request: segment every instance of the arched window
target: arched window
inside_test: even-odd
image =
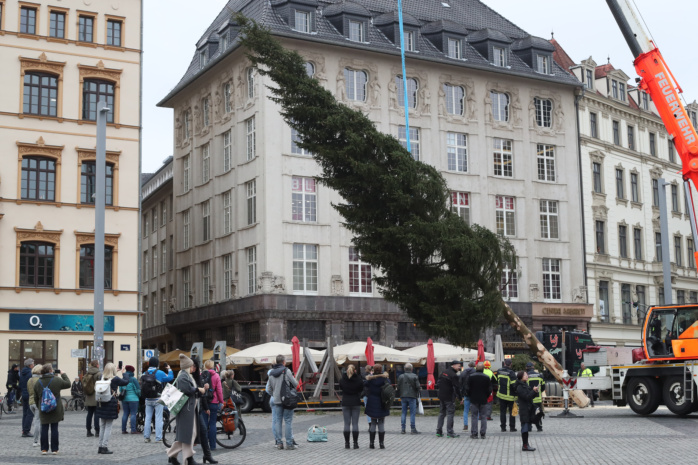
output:
[[[44,157],[30,156],[22,157],[21,199],[26,200],[55,201],[56,172],[56,163],[54,159]]]
[[[24,76],[23,99],[23,113],[27,114],[57,117],[58,89],[58,77],[50,74],[35,72],[27,72]]]
[[[28,242],[22,242],[20,248],[19,281],[20,286],[27,287],[54,287],[54,244],[45,242],[33,241]]]
[[[96,184],[96,161],[83,161],[81,165],[81,203],[86,204],[95,204]],[[106,174],[105,205],[113,205],[113,164],[109,163],[106,163]]]
[[[450,114],[459,115],[463,115],[464,105],[464,91],[463,87],[459,86],[455,86],[450,84],[444,84],[443,88],[445,93],[446,105],[447,112]]]
[[[344,75],[346,83],[346,95],[349,100],[360,101],[366,101],[366,87],[368,79],[368,75],[365,71],[355,70],[348,68],[344,68]]]
[[[79,289],[94,289],[95,252],[95,248],[94,244],[86,244],[80,246],[80,256]],[[104,255],[104,289],[112,289],[112,254],[113,248],[109,246],[105,246]]]
[[[94,79],[85,79],[83,85],[83,99],[82,120],[96,121],[98,109],[97,106],[100,99],[105,101],[110,110],[107,115],[107,123],[114,123],[115,86],[112,82]]]
[[[311,62],[305,62],[305,67],[306,73],[308,77],[313,77],[315,73],[315,65]]]

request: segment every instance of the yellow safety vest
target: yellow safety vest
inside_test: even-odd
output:
[[[539,390],[536,397],[531,401],[534,403],[542,403],[542,395],[545,386],[545,382],[542,377],[538,372],[533,371],[529,373],[529,377],[527,383],[532,388],[539,385]]]
[[[516,401],[516,396],[511,394],[511,388],[516,380],[511,377],[509,373],[515,373],[510,370],[504,370],[500,369],[497,373],[498,382],[499,388],[497,393],[497,397],[503,400],[510,401]]]
[[[578,377],[593,377],[593,373],[592,372],[589,368],[585,368],[585,370],[583,371],[579,370],[577,376]]]

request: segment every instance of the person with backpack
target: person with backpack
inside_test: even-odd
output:
[[[139,381],[135,375],[135,368],[130,365],[126,365],[125,369],[124,378],[129,383],[124,387],[120,387],[120,397],[123,409],[122,428],[122,434],[128,434],[127,425],[130,416],[131,426],[131,430],[130,434],[138,434],[137,429],[137,413],[139,405],[139,400],[141,393]]]
[[[346,371],[339,382],[339,385],[342,392],[341,404],[342,408],[344,423],[344,428],[343,432],[345,440],[345,448],[350,449],[350,433],[353,438],[354,450],[359,448],[358,441],[359,431],[358,426],[360,414],[361,398],[364,388],[364,383],[359,373],[357,373],[354,365],[349,365]]]
[[[214,464],[218,463],[212,456],[208,438],[208,415],[211,413],[209,404],[210,384],[204,380],[203,374],[207,371],[201,371],[198,357],[195,356],[191,357],[194,364],[194,368],[191,375],[197,387],[204,389],[203,393],[198,391],[195,394],[199,401],[197,418],[198,422],[197,437],[193,445],[200,444],[204,455],[203,459],[203,463],[208,462]]]
[[[384,399],[384,385],[390,385],[387,372],[383,372],[383,366],[379,364],[373,366],[373,375],[367,376],[364,384],[367,389],[367,400],[365,410],[366,415],[371,418],[371,423],[369,429],[370,448],[375,450],[375,438],[377,429],[379,440],[379,448],[385,449],[384,441],[385,435],[385,417],[389,416],[391,403],[388,399]]]
[[[36,380],[33,387],[34,404],[39,406],[39,416],[41,427],[41,451],[42,455],[47,455],[50,446],[53,455],[57,455],[59,451],[59,440],[58,423],[64,420],[64,413],[63,404],[61,401],[61,391],[70,388],[71,382],[65,373],[56,372],[61,376],[55,376],[53,367],[49,362],[41,368],[41,377]],[[49,442],[49,428],[51,433]]]
[[[269,385],[275,405],[274,410],[274,416],[275,428],[274,432],[277,449],[284,449],[282,437],[282,423],[286,424],[285,434],[287,451],[296,449],[293,440],[292,426],[294,409],[291,389],[295,390],[298,384],[292,372],[285,367],[286,360],[284,355],[277,355],[276,359],[276,363],[269,372]]]
[[[404,367],[404,373],[399,376],[397,383],[397,394],[401,401],[402,410],[401,419],[401,434],[406,434],[406,420],[407,410],[409,407],[410,413],[410,418],[411,434],[419,434],[415,423],[416,416],[417,402],[420,395],[421,388],[418,377],[413,371],[413,364],[407,363]]]
[[[85,406],[87,411],[86,420],[87,437],[100,436],[99,420],[95,413],[96,413],[95,385],[97,380],[101,378],[101,373],[99,369],[99,360],[91,360],[87,373],[83,377],[83,391],[85,394]],[[94,423],[95,434],[92,433],[92,424]]]
[[[116,396],[119,387],[124,387],[128,385],[129,381],[118,376],[117,373],[124,372],[124,368],[118,371],[114,363],[107,363],[104,368],[103,374],[100,380],[96,382],[95,393],[97,404],[96,414],[100,422],[100,430],[98,454],[112,454],[113,452],[108,450],[108,445],[114,420],[118,419],[118,400]]]
[[[459,377],[460,390],[462,398],[461,404],[464,406],[463,420],[464,424],[463,431],[468,431],[469,428],[468,421],[469,414],[471,401],[470,402],[470,397],[466,394],[467,388],[468,379],[471,374],[475,372],[475,362],[471,360],[468,364],[468,367],[461,371]]]
[[[213,360],[207,360],[204,364],[205,370],[202,371],[202,379],[204,383],[209,385],[207,393],[207,399],[210,412],[206,414],[208,422],[208,438],[211,450],[215,450],[216,446],[217,414],[223,403],[223,394],[220,376],[214,369],[215,363]]]
[[[158,369],[159,361],[155,356],[149,359],[149,367],[147,371],[142,374],[140,381],[141,393],[145,400],[145,408],[144,441],[150,443],[153,415],[155,415],[156,442],[162,441],[163,421],[163,412],[164,406],[158,402],[165,384],[173,380],[174,378],[173,372],[168,364],[164,365],[168,373]]]
[[[454,432],[455,399],[460,396],[459,387],[458,372],[462,366],[462,362],[456,360],[451,362],[451,367],[440,374],[437,384],[438,390],[438,396],[440,404],[440,413],[437,421],[436,436],[443,437],[443,428],[444,422],[446,419],[447,433],[447,438],[456,438],[460,436]]]

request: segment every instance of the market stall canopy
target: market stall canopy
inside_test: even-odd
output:
[[[477,351],[472,349],[464,348],[442,343],[433,343],[434,355],[434,359],[435,363],[450,362],[454,360],[458,360],[466,362],[477,360]],[[421,345],[404,350],[403,352],[419,359],[419,364],[426,364],[428,352],[428,348],[427,344]],[[494,354],[485,352],[484,355],[487,360],[494,360]]]
[[[179,355],[182,354],[189,356],[189,351],[177,349],[160,355],[159,360],[162,364],[163,362],[171,364],[179,364]],[[148,362],[145,359],[144,362]]]
[[[346,362],[366,362],[366,342],[352,342],[334,347],[334,357],[337,363],[341,365]],[[385,362],[398,363],[415,363],[419,361],[418,357],[392,348],[376,344],[373,344],[373,354],[375,363]]]
[[[276,362],[276,356],[280,354],[285,356],[288,362],[292,362],[292,345],[278,342],[270,342],[247,348],[226,357],[226,363],[239,366],[254,365],[274,365]],[[309,349],[316,361],[322,360],[323,351]],[[303,357],[302,351],[300,356]]]

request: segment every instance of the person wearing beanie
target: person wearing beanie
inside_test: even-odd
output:
[[[153,414],[155,417],[155,441],[158,442],[162,441],[163,424],[163,414],[164,406],[158,402],[159,398],[166,383],[171,382],[174,378],[173,372],[169,365],[165,364],[166,373],[159,369],[159,359],[153,356],[149,361],[149,369],[143,373],[140,380],[141,393],[145,400],[145,422],[143,430],[144,440],[147,444],[151,442],[151,435]]]
[[[521,428],[522,443],[523,441],[522,451],[535,451],[536,449],[530,446],[528,440],[529,433],[531,430],[533,420],[535,413],[535,408],[532,400],[538,396],[539,386],[532,387],[528,385],[528,374],[524,371],[519,371],[516,375],[516,380],[513,387],[513,392],[517,399]]]
[[[22,437],[33,437],[31,433],[31,428],[34,416],[30,408],[28,385],[27,384],[32,377],[32,370],[34,366],[34,360],[31,358],[27,358],[24,362],[24,366],[21,371],[19,377],[19,388],[21,392],[22,405],[23,409],[22,428]]]
[[[126,365],[123,377],[129,383],[125,386],[120,388],[120,392],[123,396],[122,403],[123,410],[122,425],[122,434],[128,434],[127,425],[130,417],[131,425],[131,429],[130,434],[138,434],[137,429],[137,413],[139,404],[139,400],[141,392],[140,386],[137,378],[135,375],[135,368],[130,365]]]
[[[198,399],[196,393],[205,394],[206,390],[205,387],[198,387],[196,382],[192,375],[195,370],[194,362],[184,354],[180,354],[180,371],[173,385],[189,398],[187,402],[176,416],[176,422],[177,426],[175,434],[175,440],[172,445],[167,451],[168,463],[174,465],[181,465],[177,458],[181,451],[183,462],[187,465],[200,465],[193,457],[194,453],[193,447],[198,428]]]

